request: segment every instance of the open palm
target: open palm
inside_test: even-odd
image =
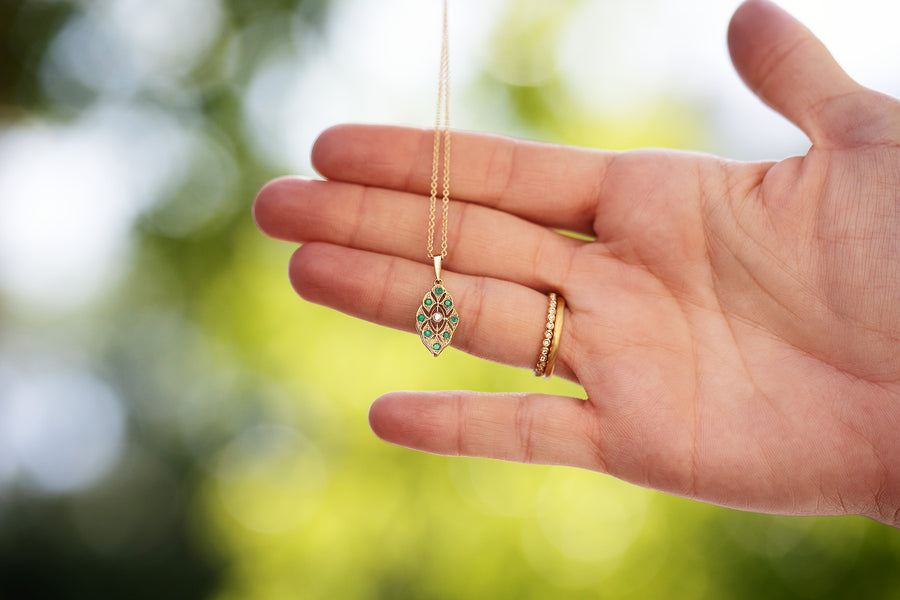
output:
[[[653,150],[616,153],[530,143],[479,134],[454,133],[450,251],[443,276],[462,314],[453,345],[476,355],[527,368],[534,365],[546,315],[546,292],[557,291],[567,299],[567,310],[556,373],[582,384],[588,400],[544,395],[491,395],[468,392],[394,393],[377,400],[370,415],[374,430],[385,439],[420,450],[584,467],[682,496],[749,510],[794,514],[862,514],[900,526],[900,103],[854,84],[809,31],[770,3],[752,0],[738,10],[728,33],[734,63],[749,86],[765,101],[803,129],[813,142],[809,154],[775,163],[740,163],[703,155]],[[324,132],[313,151],[314,164],[329,181],[284,178],[266,185],[254,203],[257,222],[268,235],[303,243],[291,262],[291,280],[301,296],[369,320],[412,332],[412,315],[434,274],[424,255],[432,132],[404,128],[344,126]],[[593,242],[562,235],[556,228],[588,234]]]

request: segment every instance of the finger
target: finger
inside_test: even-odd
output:
[[[261,229],[272,237],[299,242],[319,241],[426,262],[428,202],[419,195],[340,182],[327,182],[296,178],[281,178],[266,185],[258,195],[254,205],[254,215]],[[443,266],[455,272],[505,279],[540,289],[556,289],[572,260],[572,254],[584,243],[506,213],[474,204],[454,202],[449,212],[448,235],[452,248]]]
[[[815,145],[854,144],[880,134],[873,119],[880,111],[861,110],[862,106],[872,101],[874,95],[851,79],[839,66],[823,44],[805,27],[784,11],[767,0],[747,0],[735,13],[729,26],[728,39],[732,60],[737,70],[750,89],[766,103],[802,129]]]
[[[528,142],[494,135],[453,131],[451,149],[452,164],[450,189],[452,198],[480,204],[506,211],[542,225],[591,234],[595,210],[604,183],[607,167],[616,153]],[[315,168],[326,178],[413,192],[426,195],[430,193],[433,131],[428,130],[383,126],[343,125],[329,129],[322,133],[315,144],[312,157]]]
[[[391,443],[436,454],[484,457],[530,463],[567,465],[605,471],[594,431],[593,406],[588,402],[570,397],[530,394],[491,394],[458,392],[395,392],[381,397],[374,402],[369,413],[370,426],[379,437]]]
[[[291,258],[290,279],[297,293],[305,299],[375,323],[406,331],[414,331],[416,310],[434,280],[433,268],[408,260],[322,243],[315,242],[302,245]],[[532,368],[536,362],[546,330],[547,297],[533,289],[505,281],[446,272],[442,279],[454,302],[460,319],[452,338],[454,347],[477,356],[519,367]],[[574,324],[568,311],[560,345],[555,374],[572,379],[568,361],[567,336]]]

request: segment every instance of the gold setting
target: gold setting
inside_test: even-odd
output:
[[[416,328],[425,347],[436,357],[451,344],[453,334],[459,323],[459,317],[456,311],[453,299],[440,278],[436,278],[431,289],[425,295],[418,309],[416,317]]]

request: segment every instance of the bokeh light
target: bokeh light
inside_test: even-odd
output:
[[[24,476],[28,484],[38,490],[55,493],[76,491],[95,482],[108,472],[118,459],[124,436],[124,415],[119,400],[107,385],[82,373],[57,372],[49,368],[43,371],[9,376],[4,382],[0,407],[0,436],[10,456],[14,457],[16,470]]]

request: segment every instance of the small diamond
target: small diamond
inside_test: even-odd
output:
[[[546,328],[551,331],[554,329],[554,325],[551,321],[550,323],[548,323]]]
[[[551,342],[547,339],[545,339],[542,344],[545,347],[549,347],[550,343]]]
[[[555,314],[550,314],[548,317],[548,321],[552,323],[553,322],[555,321]]]
[[[438,313],[437,312],[432,315],[432,320],[436,323],[440,323],[443,319],[443,315],[440,313]]]
[[[547,355],[549,351],[548,348],[543,348],[541,352],[542,356],[546,356]]]
[[[549,340],[550,339],[552,338],[553,333],[549,331],[545,334],[545,338]]]

